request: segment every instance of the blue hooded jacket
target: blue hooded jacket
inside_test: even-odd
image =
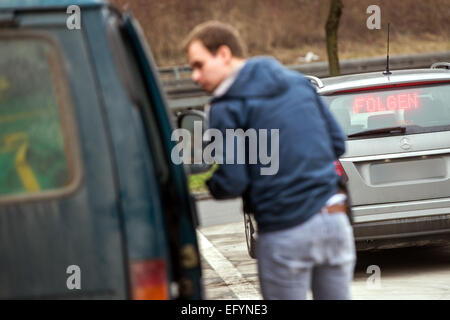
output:
[[[268,133],[267,143],[270,144],[270,129],[279,129],[279,168],[275,175],[261,175],[261,168],[267,167],[271,164],[249,164],[249,153],[247,148],[246,164],[238,164],[236,150],[233,164],[222,164],[207,183],[211,193],[216,199],[223,199],[243,196],[244,200],[251,209],[257,222],[259,232],[282,230],[302,223],[320,210],[331,196],[337,192],[337,183],[339,178],[336,172],[334,163],[345,151],[345,136],[337,123],[309,80],[299,73],[286,68],[273,58],[267,57],[255,57],[247,60],[231,87],[221,96],[212,99],[210,113],[210,128],[219,129],[224,137],[223,154],[226,159],[226,129],[258,129],[266,129]]]

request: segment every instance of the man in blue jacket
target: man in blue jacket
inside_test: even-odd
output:
[[[210,21],[196,27],[186,39],[185,44],[192,70],[192,79],[207,91],[213,94],[209,116],[210,128],[219,129],[225,138],[227,129],[265,131],[269,136],[275,132],[279,135],[279,142],[269,147],[272,159],[279,160],[278,164],[271,164],[272,169],[264,174],[262,169],[267,167],[267,162],[247,163],[256,149],[252,148],[246,143],[246,164],[239,163],[234,152],[234,161],[228,161],[230,156],[226,141],[223,142],[223,162],[207,184],[212,195],[218,199],[222,199],[243,196],[246,204],[251,208],[258,225],[257,253],[259,276],[262,293],[265,299],[305,299],[308,291],[311,287],[315,299],[349,299],[355,259],[355,252],[352,228],[345,212],[345,194],[339,193],[338,180],[334,162],[345,152],[345,137],[340,128],[310,82],[298,72],[288,70],[272,57],[245,58],[245,48],[236,30],[231,26],[215,21]]]

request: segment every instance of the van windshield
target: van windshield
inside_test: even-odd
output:
[[[351,135],[362,132],[386,128],[406,127],[406,133],[420,133],[450,130],[450,84],[439,84],[441,85],[423,86],[418,86],[406,88],[401,88],[389,89],[323,96],[324,100],[329,106],[331,111],[347,135]],[[378,130],[380,133],[384,130]]]

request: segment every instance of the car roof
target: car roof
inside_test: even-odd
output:
[[[377,72],[363,73],[341,76],[325,78],[319,79],[324,83],[322,87],[318,89],[318,92],[323,95],[331,94],[342,91],[367,88],[379,86],[383,86],[395,84],[402,84],[435,81],[450,81],[450,70],[442,69],[411,69],[407,70],[393,70],[390,75],[384,75],[382,71]]]
[[[31,9],[54,8],[64,7],[66,8],[72,5],[76,5],[81,7],[92,6],[96,6],[100,4],[105,4],[108,2],[104,0],[2,0],[0,3],[0,9]]]

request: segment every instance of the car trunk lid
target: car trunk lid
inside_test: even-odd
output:
[[[446,84],[398,88],[347,93],[326,98],[330,104],[330,109],[348,136],[347,151],[340,161],[348,177],[348,183],[352,198],[353,205],[364,205],[449,197],[450,181],[450,106],[448,102],[450,98],[450,86]],[[385,128],[393,130],[383,130]]]

